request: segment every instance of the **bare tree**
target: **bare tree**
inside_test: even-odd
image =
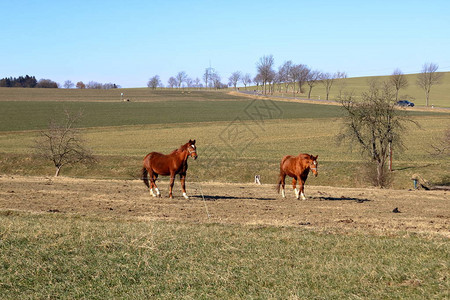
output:
[[[256,85],[257,91],[259,87],[260,85],[261,87],[261,93],[263,90],[263,80],[261,74],[257,74],[254,78],[253,81]]]
[[[336,79],[342,79],[347,78],[347,74],[344,72],[339,72],[339,71],[333,74],[327,73],[322,73],[320,80],[325,87],[326,91],[326,100],[329,100],[329,95],[332,87]]]
[[[98,82],[94,81],[89,81],[87,85],[86,86],[87,89],[102,89],[102,84]]]
[[[310,99],[311,95],[311,92],[313,88],[319,81],[321,77],[321,73],[319,71],[315,70],[309,72],[307,78],[307,83],[309,87],[308,95],[308,99]]]
[[[267,82],[270,94],[273,94],[274,90],[274,86],[276,82],[276,72],[274,70],[270,70],[270,71],[267,78]]]
[[[118,84],[110,83],[105,83],[103,84],[102,85],[102,89],[115,89],[121,87],[117,85]]]
[[[345,120],[343,129],[338,136],[338,142],[348,141],[350,146],[355,144],[360,147],[362,154],[366,155],[369,162],[375,165],[376,170],[373,183],[378,186],[384,187],[388,184],[387,180],[388,176],[386,165],[389,155],[390,145],[396,146],[399,151],[403,148],[401,135],[404,131],[404,127],[403,122],[412,120],[406,119],[406,111],[395,109],[394,94],[387,83],[381,88],[375,85],[373,85],[368,92],[363,93],[361,102],[355,101],[348,99],[341,101],[343,107],[347,113]]]
[[[193,79],[189,77],[187,77],[185,81],[187,87],[189,88],[193,87],[194,83]]]
[[[264,87],[264,94],[266,94],[266,85],[267,83],[272,81],[273,79],[274,72],[272,69],[274,64],[274,60],[273,55],[267,55],[269,56],[264,56],[260,58],[257,64],[257,68],[258,76],[259,74],[261,79]]]
[[[175,88],[173,87],[177,86],[177,81],[174,77],[170,77],[168,80],[168,86],[171,88]]]
[[[216,88],[214,89],[219,89],[223,88],[223,84],[221,83],[221,79],[220,75],[216,72],[210,74],[210,80],[212,84],[212,87]]]
[[[44,159],[52,161],[56,169],[54,177],[58,176],[62,167],[70,164],[85,163],[91,163],[95,162],[95,159],[89,150],[84,146],[84,142],[81,138],[80,131],[75,126],[81,117],[83,113],[73,114],[66,110],[64,113],[64,118],[61,122],[55,119],[51,120],[47,129],[40,131],[39,137],[36,139],[34,149],[36,154]]]
[[[234,71],[228,79],[229,79],[230,86],[231,85],[236,89],[237,84],[241,78],[242,76],[241,72],[237,71],[235,73]]]
[[[425,63],[422,68],[422,72],[418,74],[416,83],[420,87],[425,91],[426,99],[426,106],[429,106],[429,97],[431,89],[433,85],[439,84],[443,76],[443,73],[439,73],[437,72],[438,66],[437,64],[431,63]]]
[[[322,73],[321,77],[320,79],[326,90],[326,100],[329,100],[329,95],[330,91],[335,79],[334,75],[330,73]]]
[[[283,65],[279,67],[278,72],[279,79],[281,83],[284,83],[285,91],[287,94],[291,81],[291,71],[293,67],[293,65],[292,61],[285,61]]]
[[[338,99],[343,99],[343,93],[345,89],[346,85],[346,82],[347,74],[348,73],[339,71],[335,73],[336,75],[336,79],[340,79],[335,83],[337,83],[338,89]]]
[[[194,87],[199,88],[203,87],[202,86],[201,81],[197,76],[196,79],[194,81]]]
[[[302,77],[300,65],[292,65],[292,66],[289,70],[288,78],[292,84],[293,88],[292,86],[293,97],[295,97],[296,87],[296,82],[301,80],[300,79],[301,75]]]
[[[155,89],[159,86],[161,85],[161,81],[159,76],[157,75],[156,75],[149,79],[149,80],[147,84],[148,87],[154,89]]]
[[[408,86],[408,81],[406,77],[402,72],[401,70],[397,68],[394,71],[390,77],[390,82],[396,91],[395,100],[398,101],[398,98],[399,90]]]
[[[432,147],[434,151],[429,153],[433,155],[437,155],[448,156],[450,159],[450,127],[448,127],[444,132],[443,138],[439,141],[436,143],[431,144],[431,148]]]
[[[75,85],[71,80],[66,80],[64,83],[64,88],[69,89],[73,88]]]
[[[213,78],[218,76],[218,75],[215,69],[211,67],[205,69],[205,72],[203,76],[203,79],[205,83],[205,87],[208,88],[208,87],[212,88],[214,86],[214,82]]]
[[[183,71],[179,72],[176,76],[177,84],[178,84],[178,88],[181,88],[183,82],[185,82],[188,77],[186,73]]]
[[[299,89],[299,93],[304,93],[303,86],[307,80],[310,70],[307,66],[303,64],[299,64],[294,67],[298,68],[298,72],[299,76],[298,75],[297,81]]]
[[[155,89],[160,86],[162,85],[162,83],[159,76],[157,75],[156,75],[149,79],[149,80],[147,84],[147,86],[153,89]]]
[[[86,85],[81,81],[79,81],[78,83],[77,81],[76,88],[81,89],[85,89],[86,87]]]
[[[252,81],[251,76],[249,73],[247,73],[241,77],[241,82],[244,84],[245,88],[246,89],[247,89],[247,85],[251,84]]]

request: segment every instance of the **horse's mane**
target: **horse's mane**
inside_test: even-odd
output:
[[[305,153],[298,155],[303,158],[313,160],[313,155],[308,154]]]
[[[178,149],[174,149],[170,154],[175,154],[173,153],[181,152],[187,149],[189,143],[185,143],[187,144],[181,145]]]

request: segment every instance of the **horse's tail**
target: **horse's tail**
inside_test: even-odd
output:
[[[278,183],[276,187],[277,194],[278,193],[280,193],[280,187],[282,183],[283,177],[284,172],[283,172],[282,168],[283,164],[288,157],[289,156],[286,156],[282,158],[280,165],[280,171]]]
[[[144,183],[148,188],[150,187],[148,177],[148,171],[144,166],[142,169],[142,175],[141,177]]]
[[[276,187],[277,194],[278,193],[280,192],[281,181],[281,178],[280,178]]]

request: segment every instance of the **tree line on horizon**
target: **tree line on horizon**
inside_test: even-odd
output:
[[[60,88],[60,84],[56,82],[49,79],[42,79],[38,80],[33,76],[25,75],[27,76],[11,77],[7,77],[0,79],[0,87],[8,87],[31,88]],[[112,83],[104,83],[104,84],[94,81],[90,81],[86,84],[80,81],[75,84],[71,80],[66,80],[63,85],[63,88],[68,89],[74,88],[81,89],[109,89],[120,88],[120,86],[116,84]]]
[[[48,79],[40,79],[39,81],[33,76],[25,75],[27,76],[11,77],[7,78],[7,77],[0,79],[0,87],[13,87],[34,88],[57,88],[58,84],[55,82]]]
[[[213,68],[206,68],[202,78],[203,81],[198,78],[193,79],[187,75],[185,71],[181,71],[175,76],[169,78],[165,87],[158,75],[151,77],[146,85],[151,89],[162,88],[211,88],[218,89],[230,87],[237,89],[238,83],[243,83],[245,90],[249,84],[255,83],[257,89],[261,88],[261,93],[265,94],[282,93],[292,93],[293,95],[307,93],[308,100],[311,98],[311,94],[314,87],[320,83],[324,86],[326,94],[326,100],[329,100],[330,91],[337,79],[341,79],[338,94],[338,98],[344,97],[343,93],[345,85],[343,79],[347,78],[346,72],[337,71],[335,73],[323,72],[311,68],[304,64],[296,64],[290,60],[286,61],[275,70],[274,58],[272,54],[260,58],[256,64],[256,76],[252,78],[250,74],[239,71],[233,72],[228,79],[228,85],[222,83],[219,73]],[[437,72],[439,65],[432,63],[425,63],[417,77],[416,84],[424,90],[426,99],[426,106],[429,106],[429,97],[432,86],[440,83],[444,74]],[[387,84],[391,86],[395,91],[395,100],[398,101],[400,90],[406,88],[409,84],[408,80],[403,72],[397,67],[389,77]]]
[[[212,67],[206,68],[201,80],[198,76],[194,80],[184,71],[178,72],[176,76],[171,76],[165,87],[158,74],[149,79],[147,86],[153,89],[166,87],[171,88],[199,88],[224,89],[230,87],[236,89],[239,82],[243,84],[246,90],[248,85],[254,83],[259,91],[264,94],[283,93],[292,93],[292,95],[307,93],[309,100],[314,87],[320,84],[324,86],[326,94],[326,100],[329,100],[330,91],[337,79],[347,79],[347,73],[339,71],[334,73],[322,72],[311,68],[304,64],[296,64],[290,60],[286,61],[275,70],[274,58],[272,54],[260,58],[256,64],[256,76],[252,78],[250,74],[239,71],[233,72],[228,79],[228,84],[222,83],[222,79],[218,72]],[[60,84],[48,79],[42,79],[38,80],[33,76],[26,75],[17,77],[7,77],[0,79],[0,87],[45,88],[61,88]],[[432,63],[425,63],[417,77],[416,84],[425,91],[426,106],[429,106],[429,99],[432,86],[440,83],[444,74],[437,72],[439,65]],[[81,89],[115,89],[121,87],[114,83],[101,83],[94,81],[90,81],[86,84],[80,80],[76,84],[67,79],[61,87],[68,89],[74,88]],[[399,90],[406,88],[409,84],[407,79],[401,70],[397,68],[390,76],[389,83],[396,91],[396,101],[399,96]],[[345,84],[343,80],[340,80],[338,98],[342,97]]]

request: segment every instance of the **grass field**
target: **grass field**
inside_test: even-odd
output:
[[[209,101],[191,101],[187,98],[182,100],[128,103],[114,102],[72,102],[40,101],[0,101],[0,131],[13,131],[36,130],[46,128],[50,120],[56,116],[61,116],[64,109],[74,112],[82,111],[84,115],[78,127],[103,127],[133,125],[187,123],[232,121],[238,117],[243,120],[251,120],[260,116],[251,114],[256,112],[251,109],[257,106],[263,109],[268,108],[275,115],[271,118],[282,119],[315,118],[339,117],[343,115],[339,107],[283,102],[275,102],[267,100],[250,100],[246,98],[230,101],[223,100]],[[260,111],[266,118],[270,118],[266,111]]]
[[[159,90],[156,97],[167,97],[168,101],[116,102],[72,101],[0,101],[0,152],[4,153],[1,160],[1,172],[36,175],[52,173],[52,166],[33,158],[30,153],[37,130],[45,128],[51,118],[66,109],[85,112],[80,126],[85,128],[84,133],[88,145],[99,158],[99,164],[87,167],[78,166],[66,168],[62,173],[71,176],[115,178],[138,177],[142,156],[151,151],[169,152],[191,138],[198,141],[200,159],[191,164],[190,180],[202,181],[206,180],[236,182],[250,182],[255,174],[260,174],[267,183],[276,181],[279,160],[286,154],[296,155],[301,152],[319,154],[321,174],[314,184],[344,186],[365,185],[357,176],[362,161],[357,151],[350,152],[348,147],[337,147],[334,137],[339,133],[342,113],[340,107],[336,106],[242,98],[225,94],[221,101],[218,92],[208,92],[203,97],[214,96],[213,101],[193,101],[188,97],[178,95],[175,101],[172,97],[172,90],[166,95]],[[409,113],[421,124],[421,128],[410,126],[405,137],[407,151],[395,155],[394,187],[406,188],[411,186],[410,176],[418,172],[436,184],[448,182],[448,160],[444,157],[434,157],[429,154],[431,144],[442,138],[444,130],[450,125],[448,114],[414,111]]]
[[[340,235],[314,232],[298,228],[136,221],[92,218],[73,216],[33,215],[6,211],[0,214],[0,231],[2,235],[0,246],[0,291],[3,299],[48,298],[71,299],[75,298],[190,299],[240,299],[244,298],[273,299],[388,299],[443,299],[449,296],[448,266],[449,256],[448,240],[437,238],[428,239],[410,235],[375,236],[362,234]]]
[[[335,144],[335,137],[340,129],[342,112],[338,106],[257,100],[216,92],[207,92],[130,90],[132,102],[117,102],[117,91],[87,91],[0,89],[0,294],[2,299],[81,298],[91,299],[118,298],[143,299],[388,299],[444,299],[449,297],[448,196],[446,192],[406,191],[412,187],[411,175],[417,172],[434,183],[449,184],[449,157],[430,155],[430,145],[439,141],[450,124],[449,114],[413,111],[411,117],[420,124],[420,128],[409,123],[404,136],[407,149],[404,153],[395,153],[393,187],[405,190],[368,189],[359,176],[362,160],[358,152]],[[98,158],[98,164],[63,168],[62,175],[88,179],[50,178],[54,171],[52,165],[34,157],[30,151],[38,130],[44,128],[52,116],[59,116],[64,108],[84,111],[84,119],[80,125],[87,144]],[[151,199],[139,179],[142,158],[150,151],[169,152],[191,138],[197,140],[199,159],[189,162],[187,185],[192,200],[159,198]],[[306,188],[309,201],[296,201],[292,198],[280,199],[273,189],[281,156],[306,152],[319,155],[319,177],[309,177]],[[252,182],[254,174],[260,174],[265,185],[242,184]],[[396,205],[403,213],[391,213]],[[162,191],[168,182],[162,179]],[[179,183],[175,187],[179,196]]]

